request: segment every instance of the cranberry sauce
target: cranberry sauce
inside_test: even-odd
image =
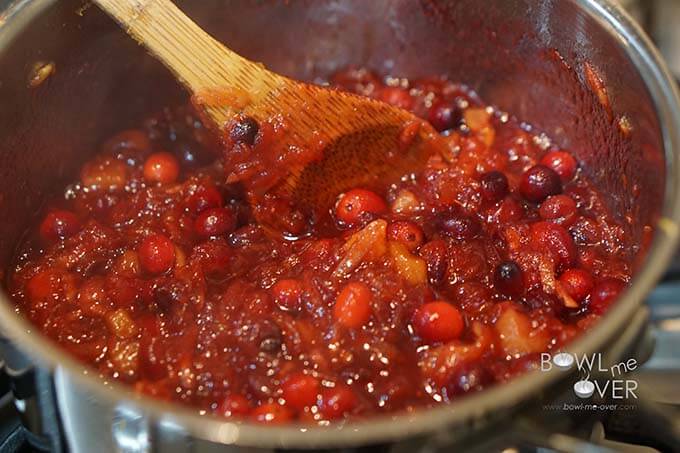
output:
[[[49,201],[21,247],[8,283],[21,312],[52,339],[99,372],[154,397],[183,403],[206,413],[270,423],[298,421],[323,424],[335,420],[436,405],[507,380],[534,367],[540,352],[558,349],[594,323],[626,286],[631,268],[620,243],[622,229],[610,220],[599,195],[589,186],[570,151],[554,148],[504,113],[486,106],[466,88],[437,77],[413,81],[393,78],[382,79],[365,69],[350,69],[332,76],[332,85],[406,108],[432,123],[446,142],[446,151],[431,158],[426,168],[376,192],[359,186],[340,195],[332,214],[335,226],[323,235],[299,235],[309,219],[272,204],[266,208],[292,233],[286,239],[260,228],[242,188],[227,176],[259,171],[249,157],[253,148],[267,149],[277,125],[242,117],[229,127],[227,149],[217,144],[188,107],[166,109],[136,129],[121,132],[103,144],[99,153],[83,165],[78,179]]]

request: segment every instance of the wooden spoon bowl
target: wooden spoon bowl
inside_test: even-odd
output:
[[[250,193],[252,206],[258,204],[266,194],[286,198],[297,209],[316,215],[326,213],[341,192],[353,187],[381,187],[405,174],[421,167],[439,144],[438,135],[431,126],[408,112],[379,101],[352,94],[295,81],[265,69],[263,65],[247,60],[219,43],[185,15],[170,0],[94,0],[97,4],[117,20],[127,32],[145,46],[172,71],[193,94],[193,102],[216,128],[223,132],[239,116],[246,115],[262,123],[275,119],[286,125],[286,132],[276,151],[282,155],[292,150],[313,147],[319,148],[312,159],[302,159],[298,162],[287,161],[282,177]]]

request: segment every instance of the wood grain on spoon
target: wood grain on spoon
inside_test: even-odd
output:
[[[249,115],[259,122],[268,121],[275,117],[282,118],[288,126],[284,144],[287,148],[317,146],[322,150],[314,161],[290,165],[283,178],[267,190],[289,197],[295,207],[316,212],[327,212],[341,192],[353,187],[380,187],[423,165],[437,143],[437,134],[429,125],[408,112],[378,101],[342,92],[295,81],[267,70],[261,64],[250,61],[235,53],[210,36],[168,0],[94,0],[98,5],[116,19],[128,33],[145,46],[174,73],[181,82],[191,90],[194,102],[221,131],[239,114]]]

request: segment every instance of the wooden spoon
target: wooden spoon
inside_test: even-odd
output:
[[[209,35],[185,15],[170,0],[93,0],[98,5],[119,22],[124,29],[163,62],[194,95],[193,102],[222,131],[239,115],[247,115],[261,123],[276,118],[283,119],[287,128],[280,152],[317,146],[320,151],[312,162],[288,163],[283,176],[265,189],[288,198],[295,207],[317,214],[327,212],[341,192],[354,187],[383,187],[408,172],[415,171],[424,164],[436,145],[438,136],[431,126],[408,112],[379,101],[339,91],[295,81],[267,70],[262,64],[249,61],[227,48]]]

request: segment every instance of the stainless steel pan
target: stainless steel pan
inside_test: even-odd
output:
[[[626,327],[644,322],[643,298],[660,276],[674,251],[680,217],[680,111],[675,85],[650,42],[624,12],[607,0],[327,0],[255,1],[202,0],[177,2],[206,29],[252,60],[261,60],[276,71],[309,80],[350,64],[369,66],[379,71],[408,76],[441,73],[469,84],[485,99],[534,126],[577,154],[593,183],[607,195],[612,211],[626,224],[631,254],[637,257],[637,271],[632,285],[602,321],[572,346],[572,352],[620,352],[637,339],[633,336],[616,343]],[[4,219],[0,224],[0,262],[7,264],[26,225],[38,208],[43,194],[68,177],[93,151],[97,142],[119,128],[136,124],[144,114],[187,97],[167,72],[95,8],[73,0],[25,0],[12,2],[0,17],[0,202]],[[19,346],[54,371],[72,401],[89,397],[99,404],[101,420],[75,420],[85,426],[106,426],[106,437],[121,419],[143,449],[145,432],[165,446],[221,444],[261,447],[332,447],[392,441],[438,432],[459,436],[496,419],[507,424],[514,412],[556,389],[571,378],[557,372],[533,373],[444,407],[324,428],[295,426],[268,427],[231,422],[197,414],[185,408],[138,397],[127,388],[101,380],[58,348],[18,315],[6,294],[0,294],[0,323],[4,332]],[[36,65],[53,64],[54,72],[36,87],[27,83]],[[609,109],[605,105],[585,67],[597,74],[606,87]],[[647,247],[642,226],[655,226],[654,238]]]

